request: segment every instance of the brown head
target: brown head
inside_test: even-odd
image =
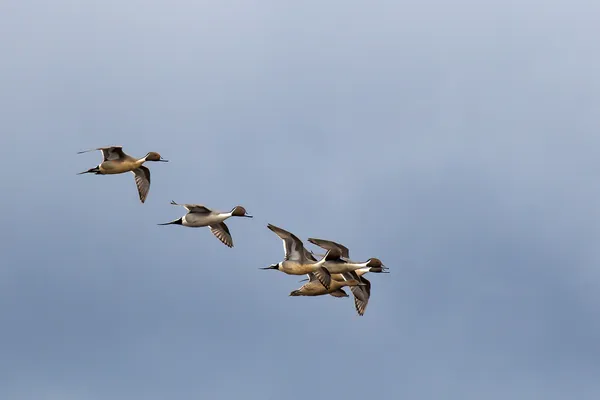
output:
[[[153,161],[168,162],[168,160],[163,159],[159,153],[155,152],[150,152],[145,156],[145,160],[148,161]]]
[[[248,214],[247,213],[244,207],[238,205],[231,210],[232,216],[245,217],[252,218],[252,216]]]
[[[372,267],[379,268],[385,267],[383,263],[377,258],[370,258],[368,261],[366,266],[368,267]]]

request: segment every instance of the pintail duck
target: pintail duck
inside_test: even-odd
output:
[[[355,271],[342,274],[331,274],[331,278],[335,281],[345,281],[354,279],[361,283],[362,285],[351,287],[350,288],[353,293],[355,308],[357,312],[360,316],[364,315],[370,296],[371,284],[363,275],[369,272],[378,273],[390,273],[385,269],[389,269],[386,267],[366,267],[355,270]],[[336,291],[328,293],[334,297],[348,297],[347,293],[341,288]],[[305,250],[307,258],[316,261],[313,253],[307,250]],[[307,279],[303,279],[300,283],[311,279],[311,274],[309,274]]]
[[[350,287],[354,297],[355,309],[360,316],[364,315],[370,297],[371,289],[371,282],[362,276],[368,272],[379,273],[387,273],[386,268],[378,259],[370,259],[366,264],[371,264],[355,270],[337,274],[331,274],[331,278],[335,281],[347,282],[352,281],[359,281],[361,285]],[[334,248],[338,250],[343,256],[339,258],[344,262],[353,264],[349,259],[349,251],[347,247],[335,242],[321,239],[309,238],[310,242],[326,250]],[[359,265],[355,263],[353,265]],[[327,268],[327,264],[324,266]]]
[[[176,220],[158,225],[180,225],[188,227],[204,227],[208,226],[215,237],[219,239],[222,243],[229,247],[233,247],[233,242],[231,234],[228,227],[223,221],[231,217],[242,217],[253,218],[246,211],[244,207],[240,206],[236,206],[229,212],[221,212],[212,210],[201,204],[181,204],[171,201],[171,205],[182,206],[187,209],[188,213],[182,217]]]
[[[354,271],[359,269],[375,267],[376,268],[385,268],[385,267],[378,258],[371,258],[363,263],[358,263],[354,262],[349,259],[349,250],[344,246],[331,241],[319,239],[309,238],[308,241],[326,250],[329,254],[324,265],[323,265],[331,275],[336,274],[341,274]],[[327,281],[327,276],[324,277],[326,287],[329,283]]]
[[[329,291],[331,280],[330,272],[322,266],[329,258],[336,259],[340,256],[339,252],[335,249],[328,252],[321,260],[317,261],[308,256],[310,255],[305,248],[301,240],[295,235],[281,228],[268,223],[268,228],[283,240],[284,254],[284,260],[278,263],[262,269],[265,270],[272,269],[280,271],[290,275],[297,275],[314,274],[314,277]]]
[[[99,175],[119,174],[127,172],[133,172],[140,200],[144,204],[148,193],[150,185],[150,170],[142,165],[147,161],[167,162],[168,160],[163,159],[158,152],[150,152],[143,158],[137,159],[123,152],[122,146],[111,146],[81,151],[76,154],[80,154],[92,151],[101,151],[103,155],[103,161],[97,166],[79,174],[93,173]]]
[[[332,280],[329,288],[326,288],[317,278],[314,273],[308,274],[310,281],[298,289],[291,292],[289,296],[319,296],[329,294],[333,295],[335,297],[349,297],[342,288],[347,285],[352,288],[360,286],[364,284],[355,279],[351,279],[343,281]]]

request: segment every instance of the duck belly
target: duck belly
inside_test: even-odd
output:
[[[203,227],[219,223],[224,221],[224,218],[218,215],[209,215],[197,213],[189,213],[183,217],[182,221],[184,225],[194,227]]]
[[[291,275],[303,275],[311,273],[315,269],[312,264],[301,264],[296,262],[284,261],[281,268],[282,272]]]
[[[131,165],[127,163],[111,161],[104,161],[99,167],[100,171],[104,174],[118,174],[127,172],[131,171],[136,168]]]
[[[320,282],[316,281],[305,285],[301,293],[305,296],[319,296],[327,294],[329,292]]]

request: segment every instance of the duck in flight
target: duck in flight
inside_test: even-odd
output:
[[[145,157],[138,159],[127,154],[122,150],[122,146],[111,146],[81,151],[76,154],[80,154],[98,150],[102,152],[103,156],[103,161],[98,166],[82,172],[77,175],[91,173],[98,175],[120,174],[127,172],[133,172],[139,195],[140,201],[144,204],[150,187],[150,171],[147,167],[143,165],[146,161],[167,162],[168,160],[163,159],[158,152],[149,152]]]
[[[355,309],[360,316],[364,315],[371,293],[371,283],[363,275],[369,272],[378,273],[387,273],[387,268],[377,259],[370,259],[363,267],[352,271],[348,271],[341,273],[331,274],[332,281],[338,284],[342,282],[349,286],[354,298]],[[339,262],[348,263],[358,265],[349,260],[349,249],[341,244],[331,241],[322,239],[308,238],[309,242],[325,250],[336,249],[341,255]],[[349,285],[346,283],[355,281],[361,283],[358,285]],[[324,266],[327,268],[327,264]]]
[[[336,277],[339,279],[343,279],[341,274],[349,273],[360,269],[371,268],[376,268],[387,269],[379,259],[373,257],[362,263],[357,263],[349,259],[349,251],[347,247],[328,240],[309,238],[308,241],[326,250],[330,255],[328,256],[324,266],[330,274],[329,278]],[[329,282],[326,281],[323,285],[328,286]]]
[[[329,288],[326,288],[317,278],[313,272],[308,275],[309,282],[305,284],[298,289],[291,292],[289,296],[319,296],[329,294],[335,297],[349,297],[342,288],[347,285],[352,289],[365,284],[355,279],[350,279],[342,281],[332,280]]]
[[[227,219],[234,216],[252,218],[246,211],[244,207],[238,205],[229,212],[221,212],[212,210],[201,204],[181,204],[171,201],[171,205],[182,206],[189,212],[182,217],[170,222],[159,224],[157,225],[180,225],[188,227],[204,227],[208,226],[215,237],[219,239],[222,243],[229,247],[233,247],[233,241],[228,226],[223,222]]]
[[[335,249],[330,250],[317,262],[305,248],[301,240],[294,234],[271,224],[267,224],[268,228],[278,236],[283,241],[284,255],[284,260],[261,269],[266,270],[272,269],[281,271],[289,275],[298,275],[313,274],[316,279],[328,290],[330,289],[331,277],[330,272],[322,266],[330,259],[337,259],[340,255],[339,251]]]

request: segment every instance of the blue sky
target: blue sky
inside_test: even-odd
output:
[[[371,1],[305,1],[294,5],[276,1],[135,1],[53,2],[8,0],[0,3],[0,143],[5,150],[2,159],[0,305],[0,397],[8,399],[62,400],[199,398],[296,399],[333,397],[435,399],[595,399],[600,397],[600,324],[597,309],[600,299],[600,217],[599,154],[600,60],[597,50],[599,4],[586,1]],[[373,292],[365,317],[357,317],[351,299],[287,297],[299,278],[259,269],[282,259],[281,242],[265,225],[276,224],[302,237],[323,237],[348,245],[354,258],[380,257],[393,273],[372,277]],[[153,179],[147,203],[139,204],[132,176],[75,176],[99,163],[100,154],[75,155],[78,150],[120,143],[133,156],[156,150],[172,162],[150,164]],[[256,218],[229,222],[236,248],[226,248],[207,231],[155,225],[182,215],[169,201],[202,203],[225,211],[240,203]]]

